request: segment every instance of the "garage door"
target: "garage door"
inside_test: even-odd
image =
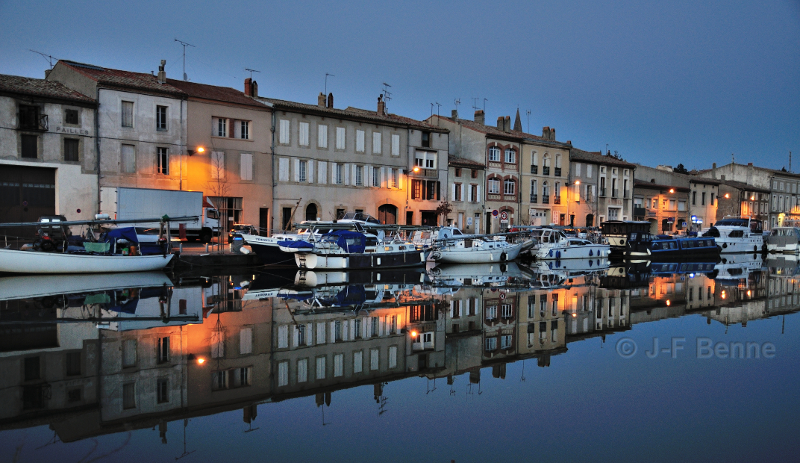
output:
[[[11,222],[23,222],[36,221],[42,215],[55,215],[55,169],[20,166],[1,165],[0,170],[0,210],[0,223]],[[0,234],[15,236],[32,236],[36,229],[30,228],[28,229],[6,229],[0,230]]]

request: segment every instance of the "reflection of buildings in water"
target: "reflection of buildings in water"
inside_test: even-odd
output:
[[[748,321],[772,317],[778,315],[790,313],[800,310],[800,295],[798,291],[798,279],[793,272],[785,272],[780,269],[771,267],[769,272],[752,272],[747,279],[738,280],[736,285],[730,285],[722,286],[719,292],[720,298],[724,298],[716,309],[706,312],[709,321],[715,320],[726,325],[739,324],[746,327]]]

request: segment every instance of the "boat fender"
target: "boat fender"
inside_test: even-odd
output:
[[[504,262],[505,261],[507,260],[507,255],[504,251],[502,254],[501,252],[500,260]]]
[[[561,253],[562,252],[558,251],[556,253],[556,258],[557,260],[560,259],[561,255]]]
[[[593,252],[591,249],[589,255],[591,257],[593,256]]]

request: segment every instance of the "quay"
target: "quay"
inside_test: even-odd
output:
[[[174,269],[179,270],[186,270],[211,267],[218,268],[235,268],[261,266],[262,263],[255,253],[244,254],[239,252],[233,251],[230,245],[218,245],[214,243],[210,243],[207,248],[206,244],[196,243],[183,243],[179,245],[176,243],[172,251],[179,254],[174,262]],[[221,246],[224,250],[219,250]]]

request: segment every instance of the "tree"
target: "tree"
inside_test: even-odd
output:
[[[685,174],[689,174],[689,172],[682,163],[679,163],[674,169],[673,167],[673,172],[678,173]]]
[[[452,205],[446,200],[441,202],[435,211],[438,215],[442,216],[441,224],[445,224],[448,216],[453,210]]]

